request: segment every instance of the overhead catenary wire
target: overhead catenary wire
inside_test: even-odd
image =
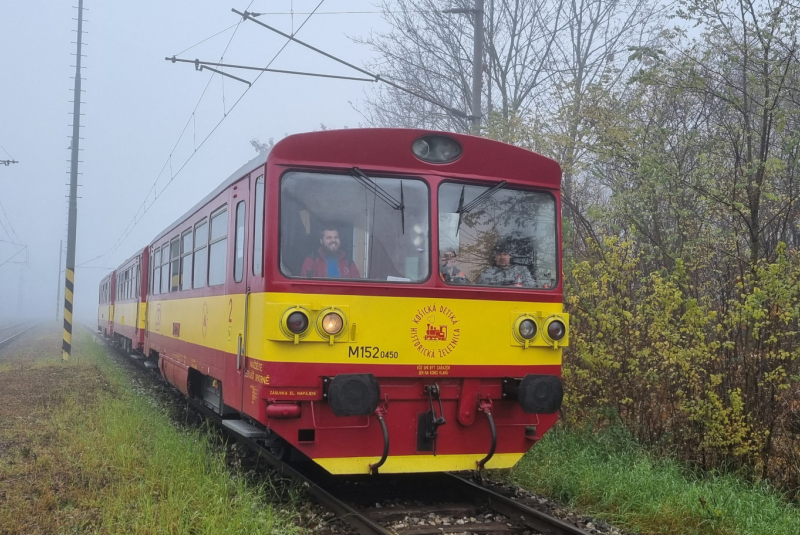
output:
[[[235,9],[231,10],[246,19],[253,22],[307,48],[370,77],[377,81],[383,82],[401,91],[405,92],[442,108],[455,116],[472,120],[473,116],[455,108],[449,106],[433,98],[403,86],[379,75],[370,72],[322,50],[283,32],[256,19],[253,14],[247,11],[241,12]]]
[[[204,39],[182,51],[175,55],[180,55],[213,38],[237,26],[240,23],[235,23],[220,31]]]
[[[171,168],[172,162],[172,155],[182,139],[190,123],[195,123],[195,115],[213,79],[213,75],[208,81],[195,106],[192,112],[178,137],[160,171],[131,220],[125,228],[120,236],[108,251],[91,259],[81,262],[75,266],[81,266],[114,253],[122,244],[158,197],[157,185],[167,167],[170,166],[170,182],[175,178]],[[230,27],[236,27],[220,57],[221,62],[235,36],[242,21],[241,20]],[[147,202],[151,194],[155,194],[153,200],[148,206]],[[213,37],[212,36],[192,46],[188,50]],[[189,159],[195,154],[199,147],[195,146],[194,150]],[[251,6],[254,0],[251,0]],[[216,34],[222,33],[228,29]]]
[[[27,246],[23,246],[10,257],[0,264],[0,268],[1,267],[9,262],[15,257],[19,254],[27,249]]]
[[[8,156],[11,160],[14,160],[13,156],[1,145],[0,144],[0,149],[2,149]]]
[[[0,160],[0,164],[2,164],[6,166],[8,166],[11,164],[15,164],[20,162],[16,161],[6,149],[0,145],[0,148],[8,155],[9,159],[7,160]]]
[[[0,220],[0,225],[6,233],[12,240],[16,239],[16,245],[24,245],[14,230],[11,221],[6,212],[1,201],[0,204],[0,208],[5,218],[8,223],[9,228],[12,230],[10,234],[3,224],[2,226],[2,220]]]
[[[266,71],[261,71],[256,77],[233,104],[228,111],[217,123],[190,155],[172,176],[167,183],[161,190],[157,190],[157,184],[166,166],[171,164],[171,158],[186,129],[194,119],[194,114],[199,106],[200,100],[188,120],[180,136],[158,176],[149,190],[147,195],[129,224],[123,232],[121,236],[107,252],[77,265],[81,266],[114,253],[123,243],[147,212],[181,172],[205,143],[216,131],[223,122],[237,106],[252,87]],[[320,0],[316,7],[305,19],[294,33],[298,33],[305,25],[324,2],[326,0]],[[269,61],[266,68],[270,67],[291,41],[287,40],[284,44]],[[240,20],[220,59],[221,62],[231,42],[235,36],[239,26],[244,20]],[[200,98],[201,101],[213,79],[212,75]],[[153,199],[148,205],[147,203],[151,193],[153,193]]]

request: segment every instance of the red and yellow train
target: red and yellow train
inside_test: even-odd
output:
[[[98,328],[125,347],[156,361],[165,379],[222,416],[224,424],[277,448],[290,446],[334,474],[441,471],[510,467],[555,423],[563,394],[560,378],[562,349],[568,342],[568,317],[562,308],[560,201],[560,167],[553,160],[517,147],[473,136],[405,129],[350,129],[289,136],[236,172],[101,283]]]

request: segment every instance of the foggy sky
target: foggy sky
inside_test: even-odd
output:
[[[192,64],[173,64],[163,59],[168,56],[218,62],[233,33],[233,28],[179,55],[185,49],[242,20],[230,9],[264,12],[311,12],[320,0],[163,1],[111,2],[85,0],[82,127],[76,266],[109,251],[131,221],[160,172],[157,188],[160,192],[189,157],[193,156],[114,254],[104,256],[76,268],[75,321],[95,322],[97,307],[97,287],[102,278],[256,154],[249,140],[282,139],[283,135],[319,129],[322,122],[329,128],[358,127],[363,120],[349,102],[357,106],[373,84],[265,73],[232,111],[232,106],[248,86],[206,71],[196,72]],[[0,143],[19,164],[0,166],[0,199],[8,218],[0,210],[0,221],[29,248],[0,268],[0,324],[20,316],[19,297],[23,295],[22,315],[56,318],[56,284],[63,285],[63,276],[57,277],[59,240],[66,240],[72,98],[77,0],[57,2],[1,0],[0,7]],[[359,66],[371,59],[373,52],[347,38],[386,28],[379,14],[316,14],[298,32],[296,37]],[[264,67],[287,40],[249,21],[241,22],[222,62]],[[271,68],[361,76],[354,71],[290,42]],[[325,0],[318,11],[377,11],[370,0]],[[290,34],[308,15],[264,15],[260,20]],[[19,249],[0,227],[0,265]],[[195,149],[227,111],[226,119],[199,150]],[[233,74],[253,81],[258,73],[229,70]],[[196,112],[192,113],[213,74],[211,82]],[[11,158],[0,148],[0,161]],[[28,266],[13,263],[27,258]]]

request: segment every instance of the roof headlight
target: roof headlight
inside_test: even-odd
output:
[[[420,138],[415,141],[412,145],[412,151],[414,155],[421,159],[426,159],[430,152],[430,146],[424,138]]]
[[[458,159],[462,154],[462,147],[455,139],[441,135],[427,135],[415,140],[411,148],[414,155],[418,158],[426,162],[433,163],[449,163]]]

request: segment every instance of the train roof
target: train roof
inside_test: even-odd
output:
[[[150,243],[156,242],[166,235],[171,233],[173,229],[187,219],[229,187],[232,184],[240,179],[246,174],[252,171],[256,168],[264,164],[267,160],[268,152],[260,154],[245,164],[235,171],[217,187],[171,224],[163,231],[156,236]]]
[[[395,128],[360,128],[356,129],[328,130],[290,135],[280,141],[269,151],[258,155],[235,171],[217,187],[155,237],[150,243],[156,242],[172,232],[179,225],[245,175],[268,161],[310,163],[316,166],[332,166],[336,167],[357,165],[366,168],[386,168],[388,160],[393,168],[417,173],[438,174],[452,174],[494,178],[501,177],[514,181],[552,188],[560,188],[561,168],[556,161],[526,149],[490,139],[468,135],[428,130]],[[463,148],[463,155],[453,163],[441,164],[426,163],[416,158],[411,151],[412,142],[425,135],[440,135],[456,139]]]
[[[120,270],[121,269],[125,266],[130,263],[140,255],[144,252],[145,248],[141,248],[138,250],[132,255],[120,264],[119,265],[116,269],[116,270]]]
[[[346,167],[351,166],[378,170],[390,168],[395,171],[439,175],[456,175],[470,177],[496,179],[500,177],[508,181],[554,189],[560,188],[561,168],[555,160],[526,149],[494,140],[463,134],[427,130],[395,128],[350,129],[304,133],[286,137],[273,147],[269,156],[270,162],[307,162],[316,166]],[[462,155],[451,163],[428,163],[417,158],[411,151],[412,144],[422,136],[438,135],[456,140],[462,146]]]

